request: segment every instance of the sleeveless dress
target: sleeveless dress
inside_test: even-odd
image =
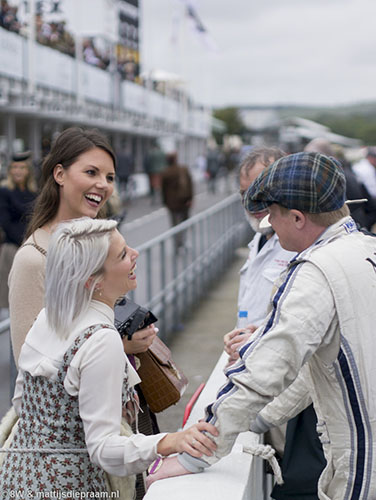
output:
[[[11,498],[16,491],[20,498],[29,498],[37,493],[65,492],[83,492],[87,495],[93,493],[107,492],[104,470],[91,462],[86,448],[83,424],[79,414],[78,396],[72,396],[67,393],[63,384],[70,363],[80,347],[97,331],[104,328],[114,329],[113,325],[97,324],[88,328],[78,335],[64,356],[56,381],[52,381],[43,376],[32,376],[25,371],[21,410],[17,430],[0,471],[0,490],[4,498]],[[127,400],[132,389],[127,386],[127,372],[125,372],[122,397],[123,402]]]

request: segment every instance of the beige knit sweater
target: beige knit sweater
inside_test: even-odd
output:
[[[11,327],[11,338],[14,357],[17,366],[19,355],[27,333],[31,327],[36,317],[44,305],[44,288],[46,257],[38,250],[31,245],[21,246],[16,255],[9,276],[9,303]],[[31,235],[25,243],[34,243],[47,250],[50,238],[50,234],[42,229],[38,229]]]

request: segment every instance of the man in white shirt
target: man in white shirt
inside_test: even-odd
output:
[[[260,228],[260,222],[267,214],[266,210],[253,214],[245,210],[246,217],[256,234],[249,244],[250,253],[246,262],[240,271],[240,280],[238,300],[238,311],[247,311],[249,324],[244,335],[238,328],[225,335],[224,339],[226,351],[229,355],[230,364],[239,358],[238,350],[249,338],[266,317],[268,310],[274,282],[295,256],[296,252],[287,251],[281,247],[278,237],[271,227]],[[282,458],[286,451],[286,456],[282,462],[285,484],[281,487],[276,486],[272,493],[272,498],[283,500],[292,494],[304,495],[305,500],[313,500],[317,498],[316,491],[318,477],[324,466],[325,461],[315,428],[317,420],[315,413],[311,405],[289,422],[288,433],[285,437],[286,426],[277,426],[268,430],[265,436],[265,442],[272,444]],[[240,167],[239,178],[240,192],[242,199],[249,187],[263,170],[281,157],[286,155],[282,151],[274,148],[258,148],[253,150],[244,157]],[[299,453],[299,471],[294,457],[298,456],[297,449]],[[302,477],[301,481],[292,478],[295,476]],[[285,451],[285,440],[288,436],[287,447]]]
[[[359,182],[363,184],[366,188],[372,197],[376,198],[376,147],[368,147],[365,158],[354,164],[352,168]]]
[[[246,217],[255,234],[249,245],[249,256],[240,271],[240,278],[238,298],[238,311],[246,311],[249,325],[245,334],[240,334],[238,328],[225,335],[224,339],[226,352],[230,355],[230,362],[236,360],[239,356],[237,350],[249,337],[254,330],[259,326],[266,316],[271,295],[274,281],[286,267],[288,263],[297,253],[284,250],[280,245],[278,237],[270,226],[264,229],[260,228],[260,222],[267,214],[266,210],[255,214],[251,214],[245,210]],[[263,170],[275,161],[284,156],[284,152],[276,148],[255,148],[242,159],[239,172],[239,191],[242,198],[252,183]]]

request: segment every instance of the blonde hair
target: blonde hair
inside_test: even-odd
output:
[[[334,211],[328,212],[318,213],[312,214],[314,213],[305,213],[305,214],[309,220],[316,224],[324,227],[328,227],[333,224],[337,222],[341,219],[349,215],[350,215],[350,211],[346,203],[339,209]]]
[[[117,225],[115,220],[93,219],[87,217],[83,217],[79,219],[73,219],[59,224],[51,237],[47,253],[45,287],[45,306],[48,325],[55,330],[57,334],[64,338],[68,337],[72,324],[79,315],[85,313],[89,306],[95,287],[102,277],[103,267],[107,257],[110,245],[110,237]],[[88,286],[87,283],[91,276],[93,278]]]
[[[2,185],[6,186],[8,189],[13,190],[17,187],[13,179],[11,174],[11,170],[12,166],[18,163],[22,163],[26,165],[28,169],[28,174],[25,181],[25,190],[32,192],[37,192],[37,187],[34,176],[32,164],[31,159],[26,160],[18,161],[13,161],[9,164],[7,174],[7,179]]]

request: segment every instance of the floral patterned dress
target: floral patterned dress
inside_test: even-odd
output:
[[[91,492],[106,492],[105,473],[101,468],[91,462],[86,448],[83,424],[79,414],[78,397],[69,395],[66,391],[63,384],[70,362],[84,342],[100,329],[113,327],[109,325],[98,324],[88,328],[77,337],[65,354],[56,381],[52,381],[43,376],[32,376],[25,371],[21,410],[17,430],[10,449],[16,450],[7,454],[0,472],[0,489],[3,498],[12,498],[17,491],[17,498],[31,498],[40,492],[61,494],[63,492],[83,492],[87,495]],[[128,389],[124,383],[123,402],[127,395]],[[15,451],[29,449],[27,452]],[[40,449],[51,450],[46,452]]]

